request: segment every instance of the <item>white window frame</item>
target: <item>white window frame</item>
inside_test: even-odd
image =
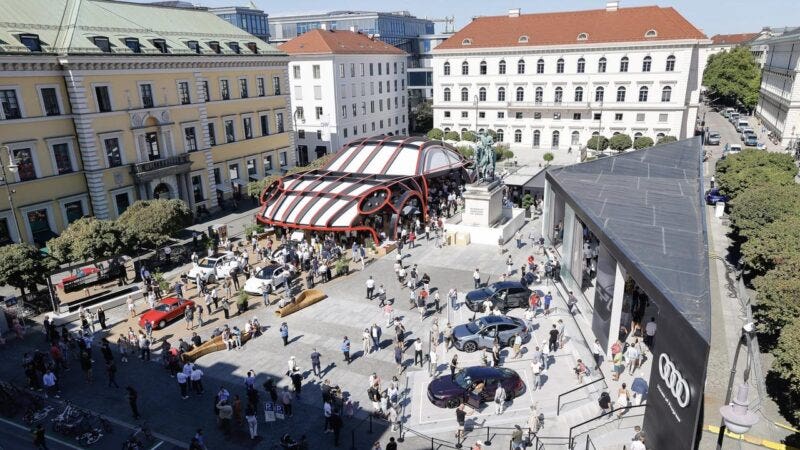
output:
[[[151,89],[152,96],[153,108],[160,106],[157,101],[157,93],[155,87],[155,83],[151,81],[145,80],[137,81],[137,95],[140,102],[140,109],[147,109],[144,105],[141,88],[142,85],[150,85]]]
[[[50,158],[53,175],[58,176],[59,175],[53,150],[53,146],[59,144],[67,143],[72,172],[63,175],[68,175],[78,171],[78,167],[75,152],[74,138],[71,136],[65,136],[67,137],[51,138],[45,140],[48,150],[48,154]]]
[[[20,111],[21,119],[27,118],[27,115],[24,106],[21,87],[14,85],[7,85],[5,86],[0,86],[0,90],[11,90],[15,91],[15,94]],[[0,109],[0,120],[5,120],[5,114],[1,106]],[[39,93],[40,99],[41,103],[41,95]]]
[[[122,134],[122,132],[114,132],[110,133],[97,134],[98,138],[100,148],[101,148],[106,168],[116,168],[111,166],[110,165],[105,146],[105,140],[108,139],[115,138],[118,140],[120,152],[121,161],[121,165],[115,167],[121,167],[127,164],[127,161],[125,156],[124,145]]]
[[[247,76],[241,76],[237,78],[237,88],[239,91],[239,98],[251,98],[252,96],[252,92],[250,88],[249,79]],[[242,97],[241,86],[241,80],[245,80],[245,87],[247,91],[247,97]]]
[[[302,85],[294,85],[294,92],[293,99],[299,101],[303,100],[303,94]]]
[[[321,65],[317,64],[313,65],[312,66],[312,75],[313,79],[320,79],[321,77]]]
[[[16,223],[17,225],[17,218],[14,214],[12,210],[8,209],[0,212],[0,219],[5,219],[8,226],[9,235],[12,241],[17,243],[21,242],[18,233]]]
[[[218,89],[219,97],[221,101],[228,101],[232,99],[233,98],[231,94],[231,87],[229,78],[225,77],[218,79]],[[222,94],[222,81],[226,81],[228,85],[228,99],[225,99]]]
[[[242,136],[243,140],[252,139],[256,137],[254,126],[253,114],[240,114],[241,119],[242,129]],[[245,119],[250,119],[251,136],[248,138],[245,134],[245,126],[244,128]],[[258,123],[259,129],[260,127],[260,123]],[[234,129],[235,131],[235,126]]]
[[[181,139],[183,144],[183,148],[185,153],[189,153],[190,152],[186,138],[185,131],[188,128],[195,128],[196,151],[199,151],[201,149],[199,136],[203,131],[200,126],[201,126],[201,122],[188,122],[181,124]]]
[[[36,90],[38,95],[41,111],[42,112],[41,117],[57,117],[65,115],[66,113],[64,106],[64,103],[62,98],[60,86],[56,84],[36,84]],[[42,90],[42,89],[46,88],[51,88],[55,89],[57,101],[60,113],[59,116],[48,116],[45,108],[45,104],[43,99]],[[22,104],[19,97],[19,93],[17,93],[18,99],[18,103]],[[21,109],[21,111],[24,119],[24,114]],[[0,110],[0,115],[4,114]]]
[[[201,189],[204,199],[202,202],[208,201],[209,197],[207,190],[207,182],[203,178],[203,173],[207,174],[207,169],[202,169],[200,170],[189,172],[188,185],[187,189],[190,191],[187,195],[191,195],[192,202],[197,203],[197,202],[194,198],[194,187],[191,179],[195,176],[201,176]]]
[[[117,201],[116,196],[124,193],[128,195],[129,204],[132,205],[136,201],[134,187],[126,187],[118,189],[109,191],[109,195],[110,195],[113,206],[112,212],[115,218],[119,217]]]
[[[187,79],[179,79],[175,81],[176,85],[177,101],[177,105],[190,105],[195,102],[193,102],[193,98],[197,97],[193,90],[192,86],[193,84],[191,80]],[[189,102],[185,104],[182,103],[180,96],[180,85],[181,81],[187,83],[187,86],[189,98]]]
[[[12,156],[15,150],[26,148],[30,148],[34,166],[35,180],[42,179],[41,167],[38,158],[37,142],[33,140],[3,144],[7,146],[11,152]],[[14,182],[21,182],[18,171],[17,171],[10,175]],[[29,181],[35,181],[33,180],[26,180]]]
[[[40,203],[19,208],[20,213],[24,227],[24,232],[26,235],[26,240],[29,242],[33,242],[32,230],[29,222],[27,216],[29,212],[43,209],[47,211],[47,220],[51,231],[56,232],[58,229],[55,224],[53,208],[52,202],[48,201],[49,202]]]
[[[84,216],[89,216],[88,201],[88,195],[84,194],[76,195],[59,199],[59,206],[61,213],[62,223],[65,230],[69,225],[66,210],[66,204],[71,203],[76,201],[80,201]]]
[[[228,115],[221,118],[223,126],[223,140],[224,140],[223,144],[235,143],[240,141],[237,131],[236,122],[236,115]],[[233,132],[234,140],[229,142],[227,139],[227,134],[225,129],[226,121],[230,120],[233,124]],[[218,145],[220,145],[219,142],[218,140]]]
[[[322,86],[320,85],[315,85],[313,86],[314,96],[314,100],[322,100]]]
[[[109,95],[109,100],[111,108],[111,112],[116,111],[113,93],[113,88],[111,84],[104,82],[98,83],[91,83],[91,93],[94,103],[95,108],[94,113],[100,113],[99,103],[96,92],[96,87],[106,87]],[[2,86],[0,89],[4,89]],[[24,118],[24,112],[23,115]]]

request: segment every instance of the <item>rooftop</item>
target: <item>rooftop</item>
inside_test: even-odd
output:
[[[546,176],[556,192],[570,204],[593,233],[598,236],[614,257],[622,263],[649,295],[663,296],[693,327],[706,341],[710,341],[710,288],[705,216],[702,186],[702,145],[699,137],[656,146],[549,171]]]
[[[740,33],[738,34],[719,34],[715,35],[710,38],[714,45],[738,45],[751,40],[759,36],[760,33]]]
[[[508,15],[480,17],[476,18],[446,41],[439,45],[435,50],[506,47],[521,47],[629,42],[646,42],[676,40],[691,40],[706,39],[705,35],[671,7],[645,6],[640,7],[562,12],[529,14],[520,14],[518,10],[511,10]]]
[[[279,46],[279,49],[291,55],[310,54],[384,54],[405,55],[406,53],[394,46],[372,38],[360,32],[316,29],[307,32]]]

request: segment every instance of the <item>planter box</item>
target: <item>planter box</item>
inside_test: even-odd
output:
[[[394,251],[397,247],[396,243],[388,243],[377,247],[376,252],[376,254],[380,256],[384,256],[393,251]]]

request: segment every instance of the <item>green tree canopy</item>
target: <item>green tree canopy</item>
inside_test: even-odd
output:
[[[633,146],[636,149],[641,149],[651,147],[655,144],[652,138],[644,136],[635,139]]]
[[[138,201],[133,204],[117,219],[117,223],[123,234],[125,242],[129,248],[148,247],[158,247],[168,242],[170,235],[180,230],[191,222],[192,214],[187,204],[181,200],[176,199],[160,200],[150,200]]]
[[[602,151],[607,149],[609,145],[609,142],[607,138],[603,136],[592,136],[587,143],[587,148],[589,149],[598,150]]]
[[[431,102],[427,101],[423,101],[411,110],[414,117],[414,125],[416,130],[421,131],[428,130],[433,127],[433,115]]]
[[[657,140],[656,145],[664,144],[668,143],[675,142],[678,140],[675,136],[670,135],[666,135],[661,137]]]
[[[718,163],[716,167],[716,180],[721,192],[734,198],[745,189],[766,184],[774,184],[778,186],[789,186],[794,184],[794,178],[798,171],[790,154],[767,152],[751,149],[746,149],[741,152],[730,156]]]
[[[8,285],[20,290],[21,294],[25,294],[26,289],[31,290],[38,284],[44,284],[48,267],[41,252],[33,246],[25,243],[19,244],[14,243],[0,247],[0,285]]]
[[[745,264],[759,274],[763,274],[792,257],[796,257],[800,244],[800,216],[789,216],[783,219],[773,222],[753,232],[749,239],[740,246]]]
[[[427,134],[427,137],[434,140],[442,140],[444,134],[442,130],[438,128],[434,128],[430,130],[429,130]]]
[[[460,140],[460,135],[458,132],[452,131],[448,131],[447,133],[446,131],[444,138],[445,140],[456,141]]]
[[[88,261],[117,255],[121,253],[123,249],[122,234],[115,221],[101,220],[91,217],[85,217],[77,220],[69,225],[59,237],[49,240],[48,245],[52,256],[61,263],[73,261]]]
[[[621,151],[631,148],[632,144],[632,140],[630,136],[623,133],[613,135],[609,141],[609,147],[614,150]]]
[[[791,391],[790,395],[794,398],[800,398],[800,321],[795,321],[786,325],[781,331],[777,346],[773,352],[775,359],[772,369],[780,377],[788,382]],[[794,407],[794,418],[796,421],[800,420],[800,409]]]
[[[707,87],[725,103],[731,105],[741,105],[751,110],[755,107],[758,101],[761,77],[761,71],[748,47],[741,46],[728,51],[716,54],[709,58],[703,77],[703,85]]]
[[[549,165],[554,159],[554,154],[550,152],[545,152],[542,157],[546,164],[546,166],[550,166]]]
[[[800,279],[797,275],[800,271],[800,254],[795,254],[762,276],[757,277],[752,281],[757,291],[757,304],[756,315],[762,330],[770,334],[776,333],[784,326],[800,317]]]
[[[475,133],[471,131],[463,131],[461,135],[461,139],[465,141],[473,142],[477,142],[477,137]]]
[[[744,190],[730,201],[730,218],[733,226],[740,236],[747,238],[766,225],[789,215],[800,215],[800,186],[794,184],[786,185],[779,183],[769,183]]]

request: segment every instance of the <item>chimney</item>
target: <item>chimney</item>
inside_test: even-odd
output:
[[[519,17],[521,13],[521,9],[519,8],[515,8],[513,9],[509,9],[508,12],[508,17]]]
[[[606,4],[606,11],[609,12],[617,11],[619,8],[619,1],[608,1]]]
[[[323,30],[327,30],[328,28],[328,24],[324,22],[320,24],[320,29]]]

